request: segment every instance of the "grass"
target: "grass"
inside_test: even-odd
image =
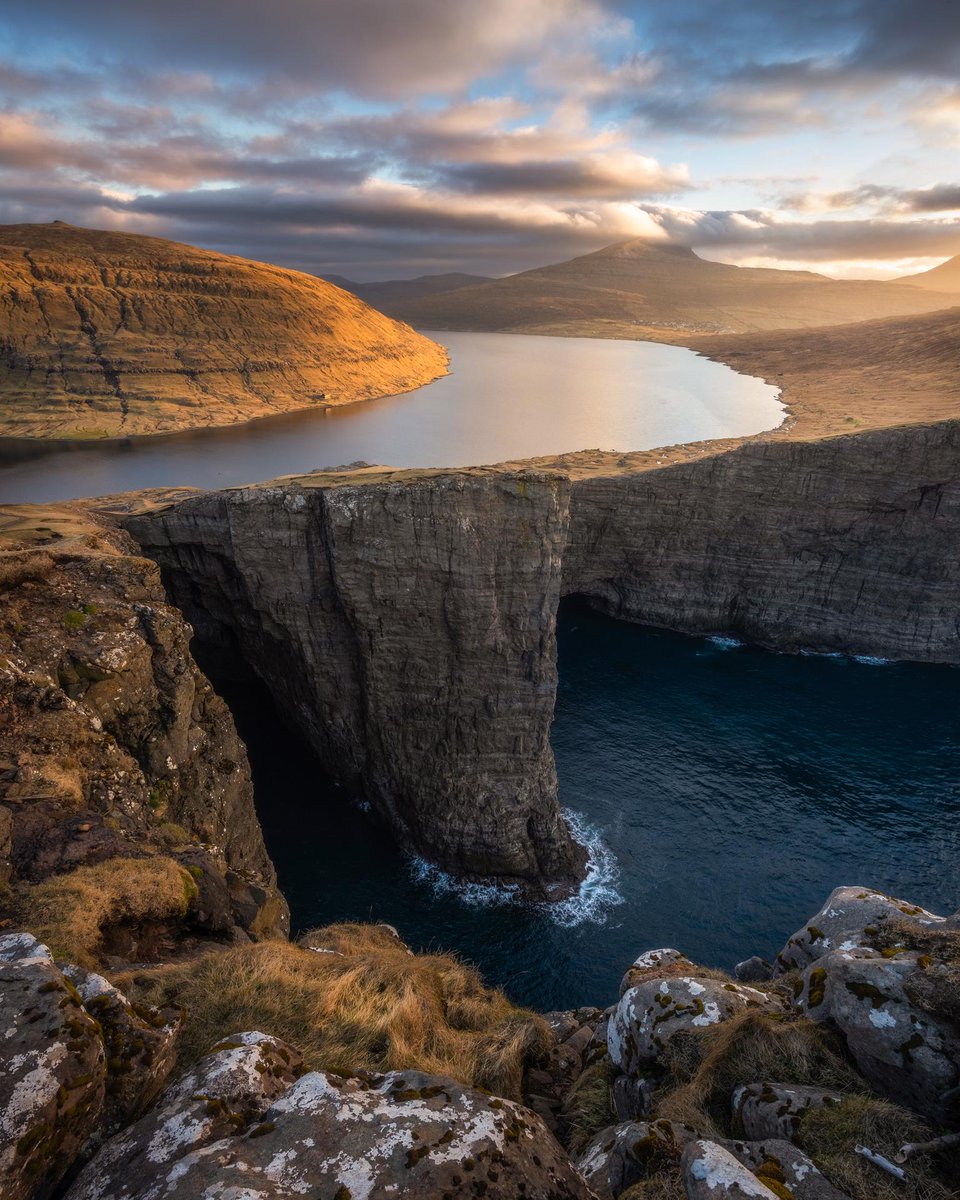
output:
[[[564,1111],[569,1127],[568,1147],[572,1154],[576,1155],[582,1152],[597,1133],[618,1121],[612,1098],[612,1088],[616,1070],[608,1060],[603,1060],[585,1069],[573,1085],[565,1100]]]
[[[799,1144],[835,1186],[855,1200],[956,1200],[957,1195],[942,1179],[960,1179],[960,1155],[954,1154],[952,1164],[943,1160],[937,1164],[939,1179],[934,1174],[934,1164],[929,1157],[912,1159],[907,1169],[907,1183],[899,1182],[855,1153],[853,1148],[859,1143],[891,1159],[904,1142],[926,1141],[933,1136],[929,1128],[914,1114],[872,1095],[849,1096],[842,1104],[811,1111],[805,1115],[798,1138]]]
[[[862,1091],[867,1085],[845,1058],[841,1042],[824,1027],[802,1018],[778,1020],[754,1010],[745,1011],[718,1025],[670,1040],[668,1047],[670,1078],[667,1093],[658,1099],[656,1116],[685,1122],[707,1135],[742,1136],[742,1132],[733,1125],[730,1096],[738,1086],[762,1080],[811,1085],[851,1092]]]
[[[197,888],[192,877],[172,859],[159,856],[139,859],[119,857],[48,879],[23,891],[19,905],[20,922],[51,949],[56,957],[90,968],[97,968],[103,933],[111,926],[178,919],[185,915]]]
[[[342,923],[314,933],[307,940],[333,953],[316,951],[279,941],[240,946],[180,965],[166,966],[118,977],[117,983],[138,1000],[153,1004],[177,1003],[187,1010],[180,1050],[180,1065],[188,1065],[218,1041],[240,1031],[256,1029],[285,1039],[302,1053],[308,1068],[350,1073],[410,1068],[451,1077],[510,1098],[520,1098],[524,1065],[544,1054],[551,1041],[544,1019],[511,1004],[502,992],[486,988],[476,971],[445,954],[413,955],[385,927]]]
[[[6,554],[0,556],[0,591],[9,591],[28,580],[43,580],[53,571],[55,564],[51,556],[43,552]]]

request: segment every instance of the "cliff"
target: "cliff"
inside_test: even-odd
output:
[[[139,555],[128,536],[69,509],[5,511],[0,541],[0,899],[7,918],[16,913],[53,932],[58,950],[95,961],[103,955],[119,960],[169,956],[193,946],[285,934],[289,920],[256,817],[249,764],[229,711],[190,656],[190,628],[165,598],[156,565]]]
[[[309,739],[334,777],[363,791],[391,823],[401,843],[464,875],[495,876],[536,886],[573,881],[580,859],[556,807],[556,780],[549,735],[556,685],[554,618],[560,595],[561,553],[567,527],[569,487],[562,478],[531,472],[475,475],[422,472],[411,480],[388,482],[318,477],[195,497],[158,513],[129,518],[126,525],[161,567],[169,594],[205,641],[234,649],[269,685],[278,703]]]
[[[116,438],[226,425],[310,407],[336,405],[413,389],[446,373],[446,355],[442,347],[367,306],[351,294],[312,276],[160,239],[123,233],[82,229],[58,223],[0,226],[0,436],[64,439]]]

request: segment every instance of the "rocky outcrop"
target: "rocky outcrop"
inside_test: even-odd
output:
[[[324,407],[416,388],[446,372],[446,353],[440,346],[315,276],[151,237],[79,228],[57,222],[47,225],[0,225],[0,390],[3,396],[0,434],[11,437],[73,439],[133,436],[226,425],[303,408]]]
[[[190,878],[191,912],[174,934],[231,939],[284,933],[288,918],[256,817],[248,760],[229,711],[191,657],[189,626],[165,598],[155,564],[135,553],[136,546],[122,533],[81,522],[72,536],[53,537],[42,529],[7,541],[0,562],[0,877],[18,894],[46,881],[113,862],[171,854]],[[125,916],[114,950],[119,956],[153,958],[148,942],[167,934],[153,927],[146,942]]]
[[[407,482],[325,484],[325,478],[199,496],[155,514],[128,519],[128,527],[161,566],[170,597],[188,616],[201,639],[237,652],[268,683],[280,707],[301,728],[336,779],[364,791],[392,825],[401,843],[464,875],[496,876],[533,885],[568,884],[577,878],[581,859],[559,814],[549,730],[556,690],[555,629],[569,484],[546,473],[520,472],[488,475],[421,473]]]

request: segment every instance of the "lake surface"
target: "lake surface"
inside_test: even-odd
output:
[[[543,1010],[613,1002],[623,969],[644,949],[675,945],[697,961],[726,968],[753,953],[771,956],[840,883],[875,887],[948,914],[960,905],[960,668],[793,656],[616,623],[578,606],[564,605],[559,622],[560,686],[553,736],[562,802],[591,841],[596,869],[581,897],[556,909],[523,903],[492,889],[460,887],[440,873],[401,856],[375,818],[325,782],[313,757],[276,719],[263,696],[248,687],[226,689],[251,752],[260,818],[298,929],[346,918],[388,920],[415,949],[454,949],[517,1000]]]
[[[264,419],[235,428],[170,435],[133,442],[91,443],[0,467],[0,502],[41,502],[164,486],[227,487],[359,460],[401,467],[460,467],[586,449],[642,450],[684,442],[750,434],[778,426],[784,416],[777,389],[678,347],[641,342],[478,333],[433,334],[451,351],[451,375],[412,392],[336,408]]]

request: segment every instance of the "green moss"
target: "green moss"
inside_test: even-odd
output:
[[[62,624],[64,628],[69,631],[76,631],[82,628],[86,624],[87,616],[83,611],[77,610],[67,610],[62,617]]]
[[[812,970],[808,978],[808,1004],[811,1008],[820,1006],[824,1002],[827,974],[825,969],[817,967]]]

